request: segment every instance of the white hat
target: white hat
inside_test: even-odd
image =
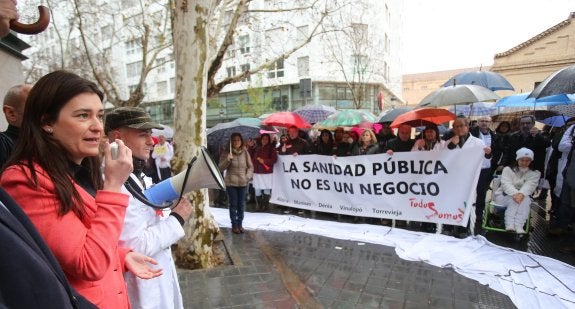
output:
[[[531,160],[535,159],[534,158],[534,154],[533,151],[525,147],[523,147],[516,152],[516,160],[518,160],[522,158],[528,158]]]

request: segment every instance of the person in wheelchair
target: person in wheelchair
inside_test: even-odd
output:
[[[508,231],[514,231],[519,234],[525,234],[524,226],[529,216],[531,200],[531,195],[536,191],[541,172],[533,169],[532,164],[534,156],[533,150],[523,147],[516,152],[516,159],[515,163],[503,169],[500,179],[500,186],[494,191],[493,202],[494,204],[506,207],[505,216],[505,229]]]

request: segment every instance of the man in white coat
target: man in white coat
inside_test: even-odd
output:
[[[130,196],[123,229],[120,237],[119,244],[145,254],[155,259],[164,272],[162,276],[149,280],[142,280],[129,273],[124,275],[132,308],[184,308],[176,270],[171,251],[171,245],[175,243],[185,235],[183,225],[191,215],[193,208],[187,199],[183,199],[171,210],[159,210],[147,205],[140,195],[145,188],[142,171],[145,161],[149,157],[153,144],[151,129],[161,127],[152,121],[151,117],[142,109],[133,107],[121,107],[107,113],[105,123],[105,132],[110,141],[120,139],[131,149],[134,162],[134,171],[122,189]]]

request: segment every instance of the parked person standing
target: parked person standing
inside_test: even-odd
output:
[[[533,161],[534,155],[533,151],[524,147],[517,151],[516,156],[516,164],[504,168],[501,177],[501,182],[499,187],[494,193],[493,201],[495,204],[505,206],[505,222],[506,230],[510,231],[514,231],[519,234],[525,234],[524,227],[529,215],[531,200],[530,196],[535,192],[540,176],[540,172],[531,168],[531,164]]]
[[[391,155],[395,152],[407,152],[411,151],[415,143],[415,140],[411,138],[412,130],[412,126],[408,124],[403,124],[399,126],[398,131],[397,137],[390,139],[387,143],[386,147],[383,149],[381,149],[381,152],[385,152]]]
[[[417,139],[411,151],[430,151],[443,150],[445,147],[445,141],[441,140],[438,126],[434,124],[431,124],[426,126],[422,133],[422,139]],[[437,231],[436,224],[427,222],[422,222],[420,228],[422,231],[426,232],[433,233]]]
[[[265,133],[260,135],[260,141],[250,153],[254,169],[253,176],[253,184],[256,202],[256,211],[267,211],[269,207],[269,201],[271,197],[271,190],[273,186],[273,171],[274,165],[277,160],[277,152],[271,142],[271,138],[269,134]]]
[[[232,233],[239,234],[244,232],[242,224],[243,223],[246,200],[246,193],[248,184],[253,176],[254,167],[250,156],[248,152],[245,148],[243,139],[240,133],[231,133],[229,151],[223,152],[220,158],[219,167],[221,171],[225,173],[224,179],[228,195],[230,219],[232,226]]]
[[[483,116],[478,119],[478,124],[476,127],[469,130],[472,136],[482,140],[485,146],[491,148],[491,154],[487,156],[483,159],[482,166],[478,181],[476,188],[475,215],[474,233],[475,235],[479,233],[482,224],[483,214],[485,207],[486,199],[486,195],[489,188],[495,172],[503,170],[503,166],[499,166],[499,162],[502,154],[501,144],[499,140],[499,136],[489,128],[491,121],[491,117],[487,116]]]
[[[288,127],[288,138],[283,146],[280,148],[279,153],[281,155],[291,154],[294,155],[300,155],[309,154],[310,148],[308,142],[304,139],[300,137],[299,133],[299,129],[295,126]]]
[[[183,302],[175,265],[172,255],[171,246],[186,234],[182,227],[192,214],[193,207],[186,198],[182,198],[174,208],[160,213],[138,198],[139,194],[134,195],[127,187],[139,193],[146,189],[143,179],[143,167],[154,144],[151,133],[152,129],[162,129],[160,125],[153,122],[151,118],[143,109],[136,107],[119,107],[107,113],[105,123],[105,132],[109,141],[120,140],[131,150],[134,169],[123,188],[123,192],[130,195],[129,203],[121,235],[119,241],[120,246],[124,246],[143,253],[155,259],[163,272],[162,276],[153,280],[143,280],[130,273],[124,274],[128,289],[128,293],[132,308],[183,308]]]
[[[354,146],[352,150],[352,155],[364,155],[375,154],[379,153],[379,145],[377,139],[373,130],[369,129],[364,129],[362,132],[358,142]]]
[[[469,133],[469,121],[467,118],[459,117],[453,121],[452,128],[453,136],[447,140],[447,149],[453,150],[458,149],[476,147],[481,147],[484,154],[485,159],[491,159],[491,147],[486,147],[482,140],[474,136]],[[458,226],[451,226],[447,225],[443,232],[449,233],[453,233],[457,237],[465,237],[467,233]]]
[[[531,149],[534,153],[534,157],[533,161],[534,168],[544,175],[545,165],[545,160],[547,149],[551,144],[550,140],[539,132],[539,131],[535,125],[535,120],[533,116],[529,115],[520,118],[520,131],[511,134],[507,140],[507,146],[503,154],[500,165],[509,166],[513,164],[515,160],[514,161],[515,154],[520,148],[525,147]]]
[[[123,272],[130,271],[142,278],[148,279],[161,275],[161,270],[149,268],[148,263],[157,264],[152,258],[119,246],[118,242],[129,197],[121,192],[121,188],[132,170],[131,150],[118,140],[117,159],[113,159],[107,141],[104,148],[105,160],[104,179],[101,172],[100,147],[103,136],[103,94],[94,83],[66,71],[55,71],[41,78],[30,91],[22,122],[20,136],[1,176],[0,184],[18,203],[34,224],[56,257],[71,284],[82,295],[101,308],[130,308]]]
[[[313,143],[312,148],[312,154],[327,155],[333,155],[336,149],[332,133],[326,129],[321,130],[319,138]]]
[[[28,84],[24,84],[11,87],[8,91],[4,98],[3,105],[3,109],[8,125],[7,130],[0,133],[0,167],[2,167],[9,157],[15,143],[18,138],[26,101],[30,90],[32,86]]]
[[[386,149],[386,145],[388,141],[396,137],[396,136],[390,126],[390,123],[383,123],[381,128],[377,135],[377,138],[379,146],[380,151],[384,149]]]
[[[158,172],[159,180],[161,181],[169,178],[172,176],[171,169],[171,164],[170,162],[174,154],[172,145],[166,141],[165,135],[159,135],[157,144],[153,146],[153,150],[151,156],[155,161]]]

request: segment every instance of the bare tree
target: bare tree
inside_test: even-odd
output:
[[[226,0],[218,1],[200,0],[194,1],[174,0],[174,21],[173,26],[174,50],[176,62],[175,133],[174,139],[176,145],[174,170],[181,170],[194,156],[198,155],[200,146],[205,145],[206,114],[208,97],[216,95],[224,86],[241,80],[271,67],[279,61],[287,58],[308,43],[326,29],[321,27],[326,17],[336,9],[341,1],[332,0],[296,1],[290,2],[276,1],[281,4],[277,7],[252,8],[249,0]],[[313,15],[309,19],[314,21],[309,32],[302,35],[302,39],[292,46],[286,46],[282,44],[268,45],[265,53],[254,52],[250,61],[254,67],[217,81],[216,77],[224,62],[227,53],[234,45],[234,40],[243,27],[251,27],[250,31],[263,36],[267,32],[258,28],[264,13],[268,19],[269,14],[278,14],[276,27],[296,29],[295,25],[289,23],[289,14],[302,14],[307,12]],[[179,267],[210,267],[215,264],[212,245],[219,230],[214,222],[207,203],[207,190],[203,189],[189,194],[195,208],[195,216],[190,220],[186,236],[179,243],[175,255]],[[272,1],[260,1],[260,4],[269,5]],[[239,49],[247,46],[234,46]]]
[[[335,65],[335,76],[342,76],[353,101],[354,110],[365,108],[366,101],[369,97],[370,86],[383,80],[385,72],[384,54],[385,42],[382,38],[382,34],[373,29],[369,29],[366,19],[370,17],[368,13],[372,9],[365,0],[359,0],[337,14],[330,15],[331,22],[335,24],[341,24],[342,28],[330,33],[326,33],[323,38],[328,46],[326,50],[328,61]],[[356,16],[351,20],[348,16]]]

